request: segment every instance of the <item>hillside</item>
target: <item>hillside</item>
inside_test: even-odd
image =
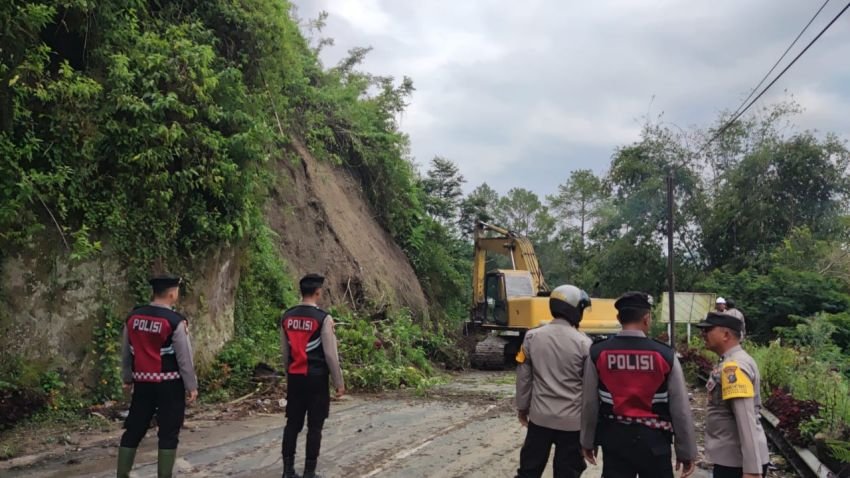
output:
[[[433,249],[433,222],[427,215],[414,167],[407,156],[408,140],[395,123],[413,89],[412,82],[358,72],[365,50],[356,50],[336,67],[322,66],[317,49],[301,32],[309,23],[295,17],[288,2],[256,0],[237,4],[225,1],[181,3],[136,2],[131,10],[122,2],[66,2],[60,5],[18,0],[0,5],[0,21],[11,27],[0,32],[0,217],[0,393],[13,395],[27,389],[57,407],[120,397],[117,358],[122,319],[131,306],[149,299],[146,277],[165,270],[185,276],[186,284],[180,310],[190,318],[197,363],[208,386],[221,394],[250,385],[250,373],[257,362],[276,363],[277,343],[274,321],[282,309],[298,301],[293,283],[307,271],[328,276],[326,307],[332,308],[369,348],[380,327],[362,326],[370,316],[391,318],[383,327],[392,327],[398,317],[430,328],[462,292]],[[408,340],[420,340],[426,332],[417,325]],[[387,363],[406,365],[398,354]]]

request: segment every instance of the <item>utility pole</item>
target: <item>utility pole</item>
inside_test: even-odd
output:
[[[667,266],[669,317],[669,334],[670,346],[675,348],[675,307],[674,292],[675,286],[674,263],[673,241],[674,199],[674,181],[672,169],[666,178],[667,194],[667,231],[668,249]]]

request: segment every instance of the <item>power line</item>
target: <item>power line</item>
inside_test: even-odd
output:
[[[727,122],[723,127],[704,144],[697,154],[699,154],[713,142],[729,129],[734,123],[738,119],[774,85],[806,52],[850,7],[850,2],[849,2],[806,46],[771,82],[754,98],[741,110],[734,115],[732,119]]]
[[[825,0],[824,2],[807,23],[796,37],[786,49],[780,57],[754,88],[753,88],[749,94],[736,109],[733,114],[737,114],[740,110],[751,98],[773,72],[790,51],[796,44],[812,23],[829,3],[832,0]]]

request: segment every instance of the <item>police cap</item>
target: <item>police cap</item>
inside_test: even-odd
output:
[[[743,328],[743,322],[737,317],[724,313],[710,312],[702,322],[695,324],[696,328],[710,328],[719,326],[728,328],[736,331],[741,332]]]
[[[182,278],[181,277],[168,274],[162,274],[151,277],[148,281],[152,288],[154,293],[158,294],[162,293],[171,288],[179,287],[182,282]]]
[[[314,289],[322,287],[325,279],[322,275],[311,273],[304,276],[300,279],[299,285],[301,289]]]
[[[623,309],[636,309],[651,310],[653,302],[652,297],[648,294],[642,292],[632,291],[631,292],[627,292],[620,296],[615,302],[614,306],[619,311]]]

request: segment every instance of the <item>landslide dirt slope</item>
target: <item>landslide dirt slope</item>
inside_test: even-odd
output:
[[[270,226],[277,234],[279,251],[288,262],[291,274],[296,277],[309,272],[322,273],[326,278],[326,305],[346,304],[357,307],[368,305],[390,305],[407,307],[417,314],[427,314],[428,303],[421,286],[407,257],[385,229],[375,219],[358,181],[345,170],[314,158],[300,141],[295,140],[286,158],[277,160],[278,179],[265,208],[265,215]]]

